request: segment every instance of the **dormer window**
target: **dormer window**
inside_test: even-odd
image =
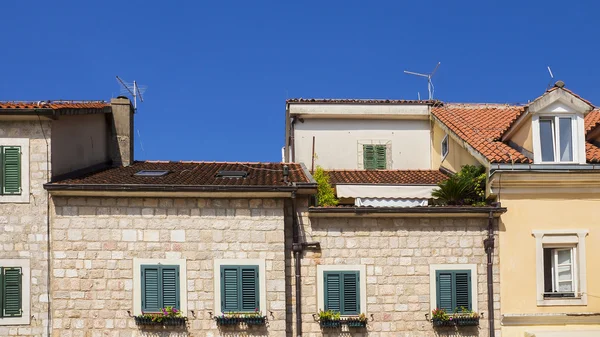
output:
[[[541,161],[544,162],[574,162],[574,141],[573,134],[576,132],[575,127],[575,119],[571,117],[555,116],[550,117],[539,117],[539,133],[540,139]]]

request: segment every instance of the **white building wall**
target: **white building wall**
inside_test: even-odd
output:
[[[295,162],[301,162],[310,168],[312,161],[312,140],[315,136],[315,167],[319,165],[326,169],[362,169],[362,144],[390,144],[391,148],[388,152],[388,163],[392,165],[387,169],[430,169],[431,158],[430,127],[428,120],[404,120],[400,119],[380,120],[338,119],[306,119],[302,122],[298,121],[295,124]],[[391,152],[391,162],[389,157]]]

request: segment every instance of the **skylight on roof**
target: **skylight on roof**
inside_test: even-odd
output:
[[[169,171],[167,170],[142,170],[135,173],[134,176],[156,177],[158,177],[163,176],[169,173]]]
[[[245,178],[249,175],[247,171],[238,171],[224,170],[220,170],[216,175],[216,177],[225,178]]]

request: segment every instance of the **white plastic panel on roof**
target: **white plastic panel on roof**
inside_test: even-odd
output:
[[[338,198],[393,198],[416,199],[427,199],[431,198],[431,192],[438,186],[432,185],[354,185],[338,184],[336,187],[336,193]]]

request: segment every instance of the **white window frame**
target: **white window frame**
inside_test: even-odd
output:
[[[0,267],[20,267],[22,272],[22,317],[14,317],[0,318],[0,326],[9,325],[30,325],[31,309],[31,287],[30,264],[30,259],[0,259]]]
[[[538,306],[568,306],[587,305],[587,288],[586,273],[585,238],[589,231],[586,229],[575,229],[573,230],[534,230],[532,233],[536,240],[536,298]],[[573,249],[572,258],[573,270],[576,274],[574,287],[575,293],[575,298],[566,298],[562,297],[556,298],[544,297],[545,286],[544,281],[544,248],[552,248]]]
[[[430,311],[431,311],[437,308],[437,288],[436,271],[441,270],[470,270],[471,278],[471,300],[472,312],[478,312],[478,285],[477,264],[430,264]]]
[[[362,313],[367,314],[367,298],[366,275],[366,265],[317,265],[317,312],[325,309],[324,276],[324,271],[359,271],[360,293],[360,305],[359,312]]]
[[[183,316],[187,316],[187,282],[186,259],[144,259],[134,258],[133,261],[133,309],[134,315],[141,315],[142,313],[141,278],[141,265],[175,265],[179,266],[179,271],[180,275],[179,279],[180,299],[180,310]]]
[[[264,315],[267,313],[268,308],[267,304],[266,285],[266,267],[265,259],[215,259],[214,262],[214,299],[215,297],[214,305],[215,315],[219,315],[223,312],[221,308],[221,275],[220,271],[222,265],[227,265],[258,266],[259,278],[259,297],[260,302],[259,307],[260,312]]]
[[[0,138],[0,146],[11,146],[20,147],[21,153],[21,195],[0,195],[0,203],[29,203],[30,195],[30,159],[29,138]]]
[[[443,162],[447,156],[449,152],[449,137],[446,133],[441,142],[441,161]],[[444,154],[444,151],[444,144],[446,144],[446,150]]]
[[[532,117],[532,132],[534,152],[534,163],[539,164],[586,164],[585,147],[585,142],[583,128],[583,115],[576,113],[566,113],[556,112],[554,113],[549,113],[537,114]],[[554,153],[554,161],[542,161],[541,144],[540,121],[544,119],[553,119],[555,129],[553,133]],[[559,118],[571,118],[572,148],[572,161],[560,161],[560,141],[556,136],[560,134]]]

